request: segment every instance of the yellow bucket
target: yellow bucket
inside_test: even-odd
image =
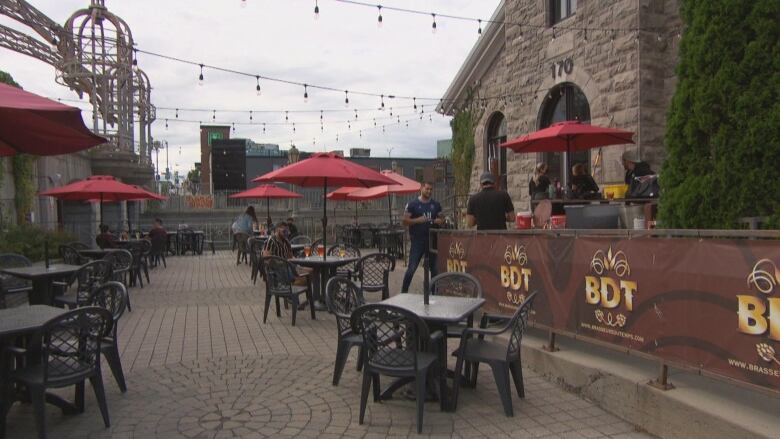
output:
[[[620,199],[625,198],[628,189],[628,185],[622,184],[614,184],[610,185],[605,185],[602,190],[605,198],[610,199]]]

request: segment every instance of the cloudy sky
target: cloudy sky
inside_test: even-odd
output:
[[[431,17],[383,10],[383,27],[377,27],[377,10],[328,0],[319,0],[320,19],[314,20],[314,0],[247,0],[244,8],[241,0],[105,0],[108,9],[128,22],[139,49],[260,75],[344,89],[402,96],[441,97],[478,37],[475,24],[438,18],[436,34],[431,32]],[[261,81],[262,95],[256,96],[256,79],[205,69],[203,86],[198,85],[198,68],[139,53],[139,66],[150,76],[153,103],[158,107],[216,110],[216,123],[237,124],[232,137],[246,137],[258,142],[280,144],[283,149],[293,143],[306,152],[369,146],[374,156],[415,157],[435,157],[435,140],[450,137],[449,119],[432,112],[435,103],[429,101],[420,120],[421,100],[416,115],[410,101],[385,99],[385,111],[378,111],[380,98],[350,95],[348,108],[344,103],[345,93],[308,89],[309,102],[303,102],[304,87]],[[169,141],[170,167],[184,172],[200,159],[198,123],[176,122],[174,111],[159,109],[152,133],[155,139]],[[76,94],[54,82],[54,67],[0,47],[0,70],[8,71],[26,90],[50,97],[76,99]],[[489,19],[499,0],[384,0],[383,5]],[[62,25],[76,9],[88,6],[89,0],[30,0],[31,4]],[[212,112],[179,111],[179,119],[212,123]],[[32,35],[32,31],[1,15],[0,23]],[[255,110],[253,122],[267,122],[265,135],[261,125],[249,126],[249,110]],[[323,131],[320,126],[321,109],[348,110],[324,113]],[[312,113],[295,113],[294,110],[316,110]],[[277,113],[258,113],[262,110],[281,110]],[[291,111],[286,122],[283,110]],[[354,109],[360,109],[356,121]],[[74,104],[87,109],[87,104]]]

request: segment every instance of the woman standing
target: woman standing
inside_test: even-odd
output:
[[[248,206],[245,212],[238,217],[233,223],[231,227],[233,233],[244,233],[252,237],[253,231],[253,224],[258,224],[258,220],[256,216],[255,211],[253,206]]]
[[[548,191],[551,184],[550,180],[547,176],[548,167],[546,163],[538,163],[535,168],[533,176],[529,182],[529,194],[532,200],[549,199]]]

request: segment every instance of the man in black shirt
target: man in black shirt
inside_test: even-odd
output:
[[[622,161],[625,171],[625,184],[630,185],[633,183],[635,177],[641,177],[654,174],[653,170],[650,168],[649,164],[641,160],[637,151],[627,150],[622,155]]]
[[[506,222],[514,221],[514,208],[510,196],[504,191],[495,190],[495,177],[489,172],[485,172],[480,176],[481,191],[471,196],[468,202],[467,213],[466,218],[468,226],[477,226],[477,230],[506,230]]]

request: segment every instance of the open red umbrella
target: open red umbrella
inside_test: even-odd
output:
[[[397,183],[378,172],[345,159],[341,156],[334,153],[317,153],[308,158],[268,173],[253,180],[257,182],[284,182],[306,187],[323,187],[323,216],[322,220],[323,232],[323,244],[327,249],[326,240],[327,218],[327,185],[341,186],[371,187],[381,185],[392,185]]]
[[[85,126],[81,116],[81,110],[25,91],[9,85],[0,84],[0,156],[9,156],[21,153],[43,156],[65,154],[79,151],[108,142],[105,138],[95,135]]]
[[[524,135],[500,144],[501,147],[509,148],[518,153],[535,152],[566,152],[568,156],[571,152],[585,150],[603,146],[633,143],[633,132],[597,126],[577,121],[563,121],[529,134]],[[565,176],[567,181],[570,170],[566,170]]]
[[[44,196],[49,196],[68,201],[99,200],[100,204],[100,220],[102,223],[103,215],[103,210],[102,206],[104,201],[121,201],[145,199],[153,198],[150,192],[136,186],[126,184],[116,180],[113,176],[101,175],[87,177],[83,180],[77,181],[67,185],[50,189],[38,194]]]
[[[353,192],[365,189],[366,188],[358,187],[345,186],[338,189],[327,194],[326,198],[331,200],[342,201],[354,201],[349,198],[349,194]],[[355,225],[359,224],[358,223],[358,200],[354,200],[355,202]]]
[[[385,170],[380,173],[396,181],[397,185],[385,185],[368,188],[352,192],[347,195],[347,199],[358,200],[370,200],[387,197],[388,201],[388,209],[389,219],[392,224],[391,200],[390,195],[397,194],[409,194],[419,192],[421,187],[420,183],[395,172],[389,170]]]
[[[267,206],[267,221],[269,232],[272,225],[270,213],[270,198],[280,199],[303,198],[300,194],[284,189],[272,184],[264,184],[230,196],[229,198],[240,199],[265,199]]]

